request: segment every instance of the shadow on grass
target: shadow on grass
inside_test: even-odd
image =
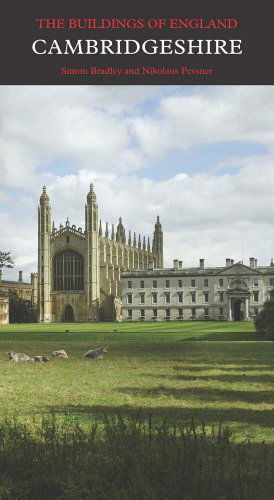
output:
[[[233,331],[208,333],[202,333],[197,335],[195,331],[188,334],[185,331],[183,335],[188,337],[180,340],[184,341],[188,340],[195,341],[262,341],[262,338],[254,332],[237,332]]]
[[[205,387],[197,388],[193,387],[185,388],[170,388],[159,385],[161,386],[147,389],[143,389],[136,387],[121,387],[116,391],[137,396],[149,397],[153,398],[159,396],[165,396],[188,402],[191,398],[203,401],[232,402],[247,402],[256,404],[257,403],[274,403],[274,391],[243,391],[212,388],[203,388]]]
[[[248,372],[252,370],[261,371],[270,370],[274,367],[270,365],[258,365],[251,363],[247,366],[246,366],[232,362],[227,367],[224,363],[208,364],[202,364],[204,365],[198,364],[188,365],[186,362],[181,365],[177,365],[172,368],[176,371],[190,371],[197,372],[209,370],[215,370],[227,372],[233,371]],[[235,365],[233,366],[230,365]]]
[[[238,375],[232,374],[224,374],[216,375],[212,374],[206,375],[201,375],[197,374],[196,376],[190,375],[176,375],[169,377],[171,379],[185,381],[195,381],[199,380],[208,381],[216,381],[232,383],[238,382],[242,382],[249,383],[247,382],[264,383],[274,383],[274,372],[270,374],[260,375],[251,375],[243,373]]]
[[[274,410],[267,410],[245,409],[236,406],[233,408],[215,408],[203,406],[199,408],[187,407],[182,408],[165,406],[161,407],[156,407],[152,404],[142,409],[143,418],[147,418],[150,415],[159,421],[164,418],[168,418],[169,423],[172,424],[179,421],[183,424],[190,424],[193,418],[198,425],[205,421],[207,425],[215,425],[221,422],[233,422],[234,424],[247,423],[260,427],[265,427],[274,428]],[[139,406],[119,405],[120,406],[96,405],[63,405],[61,406],[51,406],[47,408],[48,412],[53,412],[57,414],[70,416],[79,415],[93,419],[95,415],[116,415],[120,412],[126,416],[131,416],[138,410]]]
[[[194,341],[262,341],[262,338],[254,332],[232,331],[212,331],[205,332],[201,326],[193,328],[188,331],[183,328],[174,330],[170,329],[157,331],[150,330],[136,331],[123,331],[115,332],[116,329],[112,331],[102,331],[94,332],[82,331],[78,332],[71,330],[67,333],[57,330],[54,332],[50,331],[30,332],[24,331],[20,332],[14,331],[1,331],[0,341],[21,341],[19,340],[29,341],[64,342],[72,341],[75,342],[109,342],[125,344],[132,344],[140,342],[153,344],[158,343],[162,344],[167,343],[176,343]]]

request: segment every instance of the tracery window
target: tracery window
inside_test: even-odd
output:
[[[82,256],[78,253],[74,251],[65,251],[61,252],[54,256],[53,261],[53,291],[76,291],[84,289],[84,260]]]

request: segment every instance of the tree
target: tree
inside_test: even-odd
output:
[[[274,340],[274,298],[265,302],[263,307],[255,321],[256,332],[266,340]]]
[[[23,299],[18,296],[17,292],[10,292],[9,299],[9,311],[10,323],[24,323],[29,322],[29,317],[30,313],[29,306],[30,306],[29,301]]]
[[[4,267],[9,268],[13,268],[14,266],[14,262],[10,254],[10,252],[4,252],[0,251],[0,286],[1,284],[1,280],[2,270]],[[8,296],[8,292],[6,290],[0,289],[0,297],[6,297]]]
[[[11,256],[11,252],[4,252],[0,251],[0,269],[1,271],[4,267],[7,268],[13,268],[14,266],[14,262]]]

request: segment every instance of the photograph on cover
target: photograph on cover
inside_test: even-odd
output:
[[[270,3],[218,2],[180,2],[135,4],[127,2],[38,2],[4,3],[1,28],[0,121],[0,482],[0,500],[24,500],[274,500],[274,228],[273,205],[274,181],[274,114],[273,17]]]
[[[1,88],[2,145],[1,150],[1,252],[11,252],[16,266],[2,270],[2,287],[18,286],[18,282],[26,284],[25,296],[32,300],[32,319],[43,322],[125,320],[183,320],[200,319],[250,321],[254,319],[274,286],[273,245],[274,241],[272,205],[273,189],[273,145],[274,119],[271,104],[274,98],[273,87],[240,86],[182,87],[103,87],[10,87]],[[131,294],[128,285],[138,289],[141,280],[145,291]],[[159,281],[157,290],[153,290],[153,281],[146,276]],[[89,217],[94,219],[89,228]]]
[[[273,499],[273,432],[274,308],[273,137],[274,131],[273,86],[2,86],[0,92],[1,109],[0,190],[1,215],[0,256],[0,362],[1,370],[0,407],[1,461],[8,466],[1,471],[1,498],[19,498],[178,499],[208,500]]]

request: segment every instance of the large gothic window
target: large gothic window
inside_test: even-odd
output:
[[[53,261],[53,291],[76,291],[84,289],[84,262],[83,258],[79,253],[72,251],[64,251],[54,256]]]

